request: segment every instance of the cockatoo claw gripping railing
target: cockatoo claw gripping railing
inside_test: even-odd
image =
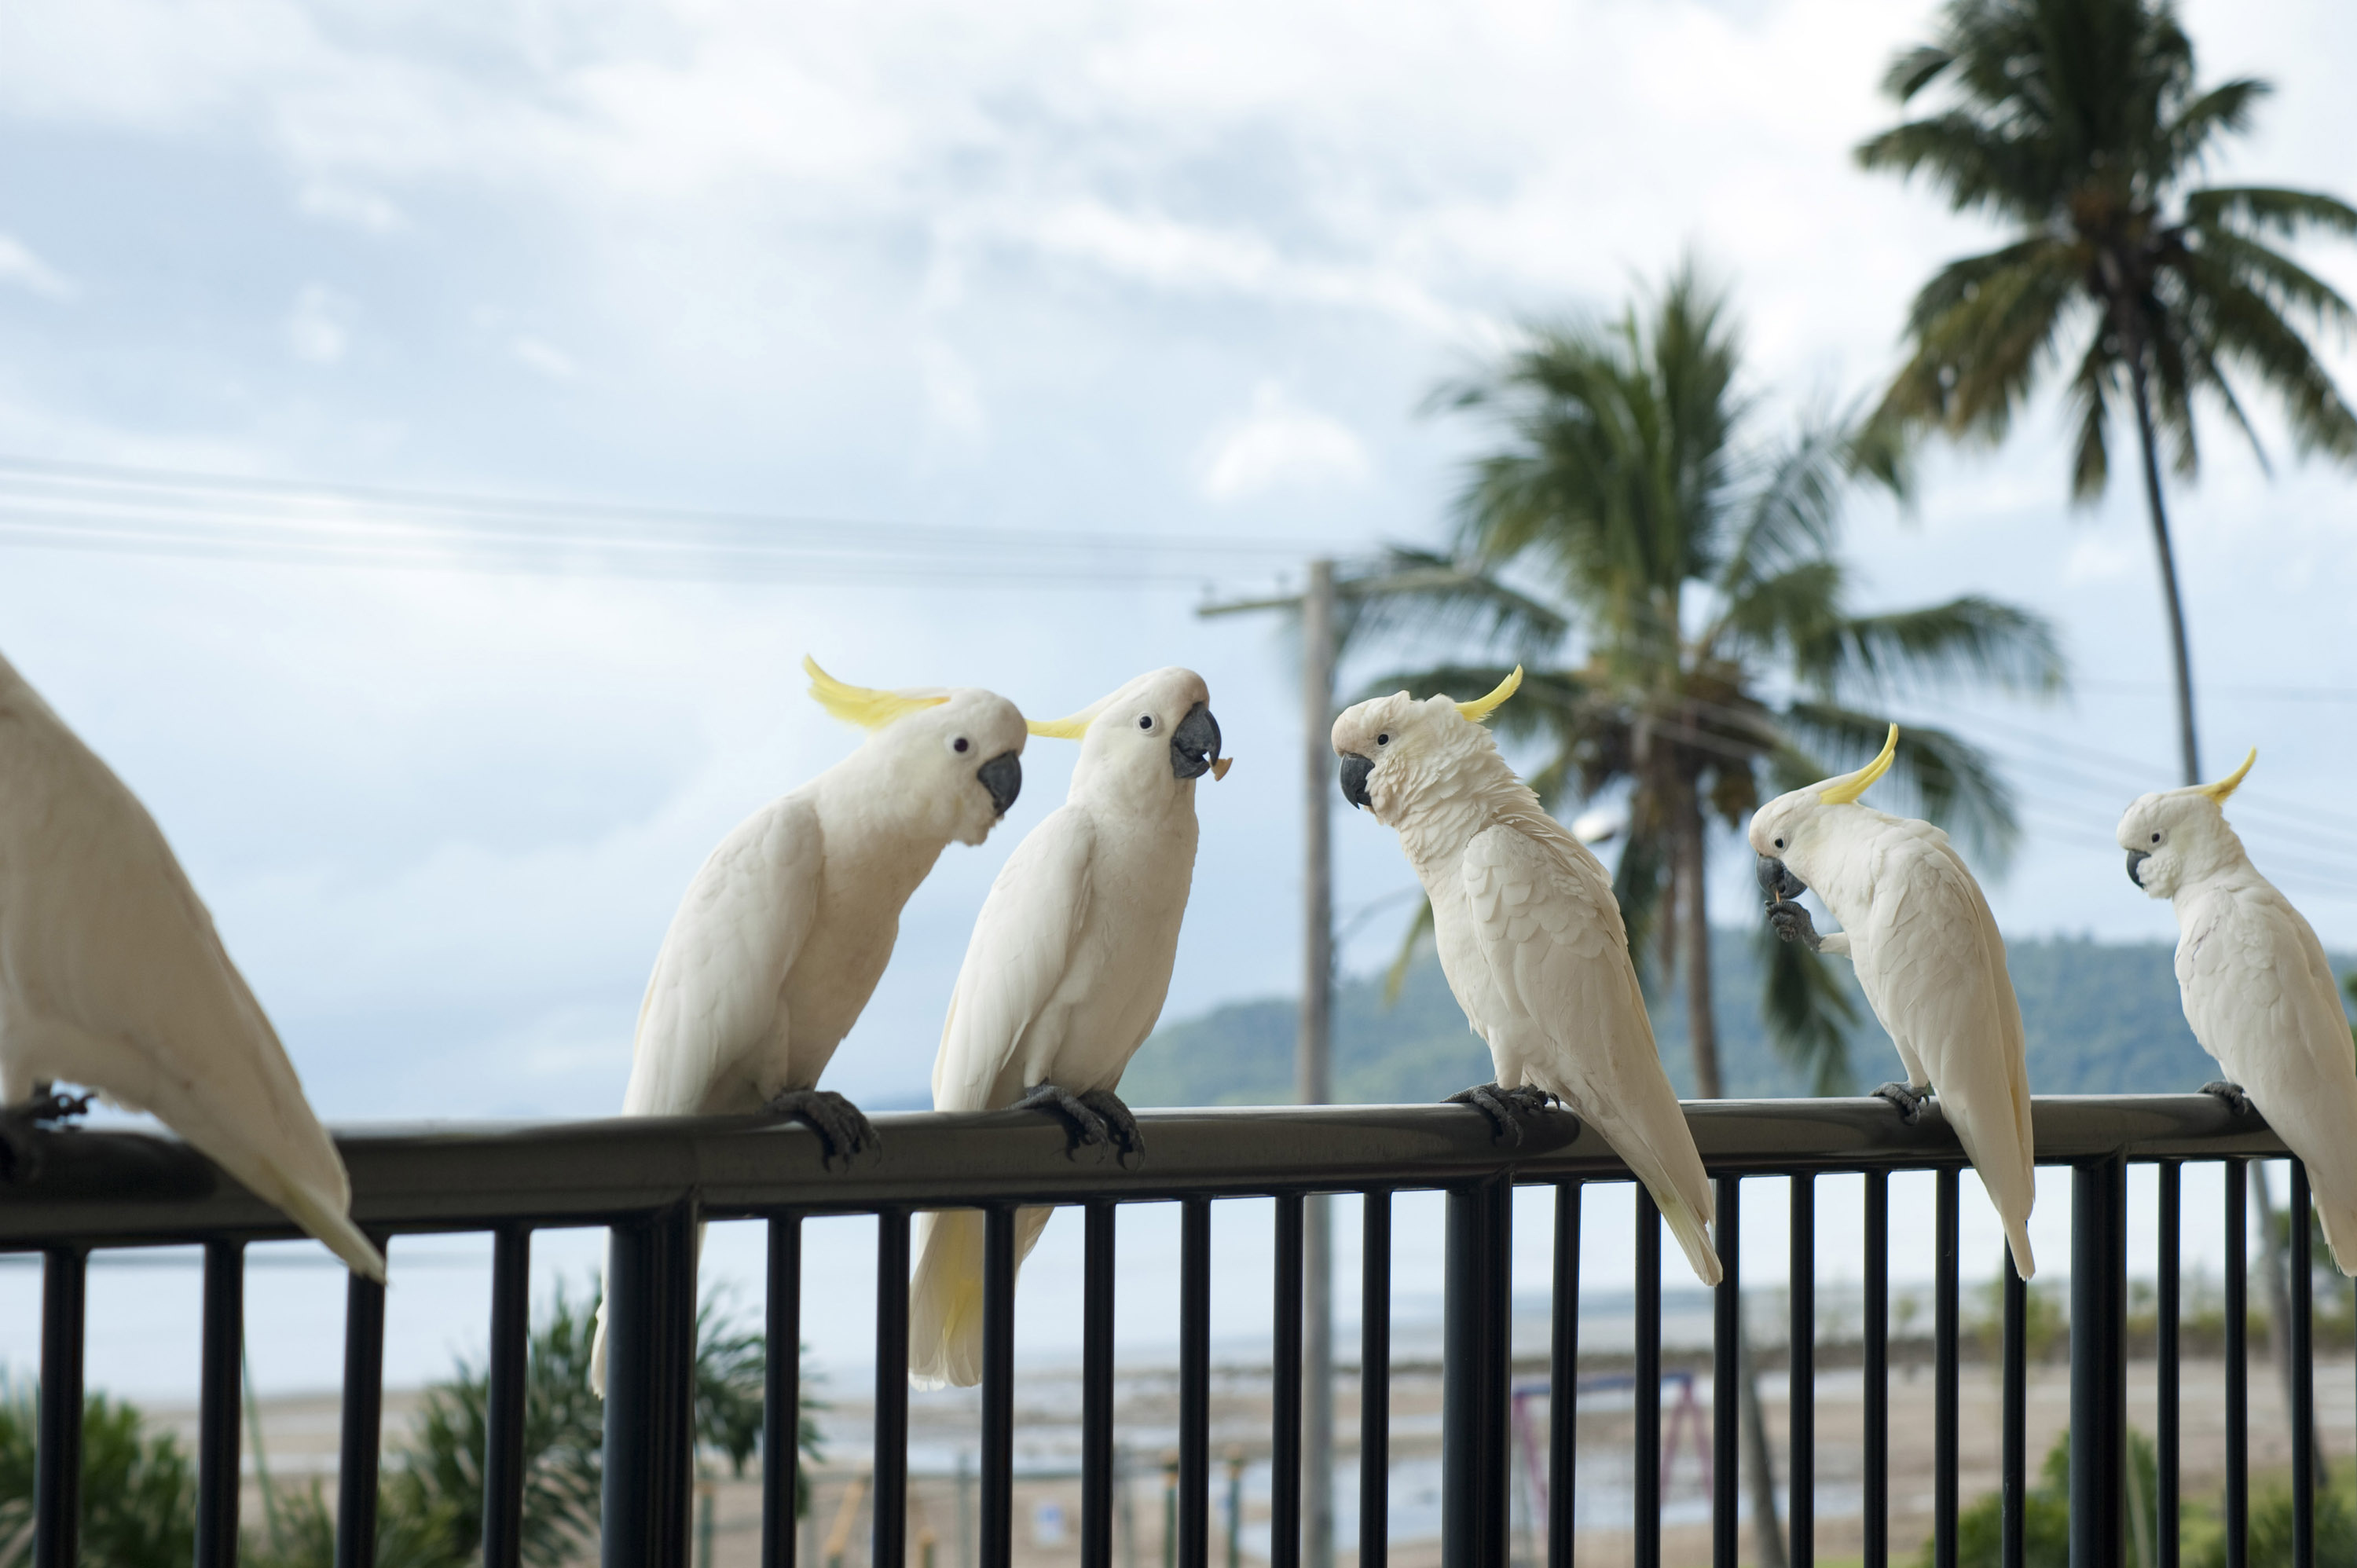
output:
[[[768,1343],[798,1346],[802,1218],[869,1213],[878,1224],[873,1563],[906,1563],[908,1280],[910,1213],[930,1207],[986,1210],[980,1545],[985,1568],[1012,1562],[1014,1214],[1017,1204],[1078,1205],[1085,1213],[1082,1562],[1112,1564],[1114,1251],[1118,1205],[1155,1199],[1180,1204],[1180,1368],[1175,1562],[1197,1568],[1211,1552],[1210,1346],[1212,1203],[1232,1197],[1276,1199],[1272,1444],[1274,1562],[1299,1563],[1303,1203],[1309,1193],[1364,1193],[1360,1561],[1380,1564],[1386,1552],[1392,1192],[1446,1191],[1442,1498],[1445,1563],[1502,1565],[1509,1560],[1510,1188],[1547,1185],[1556,1195],[1548,1497],[1572,1496],[1582,1187],[1628,1177],[1601,1139],[1562,1113],[1533,1119],[1519,1144],[1493,1144],[1487,1119],[1464,1107],[1158,1112],[1141,1115],[1149,1158],[1133,1168],[1067,1159],[1061,1129],[1021,1113],[882,1117],[883,1154],[847,1171],[826,1171],[816,1138],[799,1127],[744,1119],[651,1119],[522,1126],[352,1130],[339,1138],[354,1183],[354,1218],[374,1236],[488,1230],[494,1238],[483,1552],[489,1568],[519,1563],[529,1249],[536,1227],[612,1226],[602,1553],[606,1564],[686,1564],[690,1540],[695,1226],[702,1219],[768,1220]],[[244,1246],[293,1233],[285,1220],[181,1144],[137,1133],[79,1131],[52,1137],[38,1180],[0,1189],[0,1249],[46,1255],[34,1563],[54,1568],[74,1562],[79,1512],[84,1278],[91,1249],[199,1241],[205,1246],[197,1563],[225,1566],[236,1556]],[[1864,1562],[1888,1563],[1889,1174],[1934,1171],[1934,1561],[1956,1561],[1959,1147],[1934,1110],[1910,1126],[1879,1100],[1690,1102],[1687,1118],[1716,1186],[1726,1278],[1715,1298],[1715,1387],[1736,1386],[1742,1180],[1791,1176],[1792,1408],[1789,1520],[1794,1568],[1813,1561],[1814,1176],[1864,1173]],[[2108,1564],[2126,1559],[2126,1162],[2158,1165],[2158,1517],[2177,1509],[2179,1164],[2223,1162],[2226,1257],[2244,1257],[2245,1161],[2287,1155],[2263,1123],[2203,1095],[2040,1100],[2034,1107],[2038,1161],[2072,1168],[2070,1344],[2072,1562]],[[336,1562],[350,1568],[373,1563],[384,1301],[382,1287],[355,1277],[349,1287]],[[1634,1555],[1657,1565],[1661,1544],[1661,1224],[1637,1188],[1636,1384]],[[769,1358],[761,1563],[792,1565],[797,1357]],[[2296,1560],[2311,1561],[2314,1516],[2308,1225],[2290,1225]],[[2018,1563],[2025,1493],[2026,1292],[2008,1266],[2004,1297],[2002,1477],[2007,1563]],[[2225,1272],[2227,1532],[2239,1544],[2247,1515],[2244,1270]],[[1713,1399],[1713,1560],[1737,1561],[1738,1401]],[[1548,1563],[1572,1562],[1572,1509],[1548,1509]],[[2175,1568],[2175,1529],[2157,1530],[2159,1568]],[[2307,1214],[2307,1182],[2293,1164],[2293,1215]]]

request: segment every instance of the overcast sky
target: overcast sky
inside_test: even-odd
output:
[[[1932,267],[1992,232],[1849,162],[1848,147],[1891,117],[1874,82],[1930,14],[1923,4],[1059,4],[297,5],[63,0],[0,11],[0,456],[819,519],[953,528],[1208,535],[1314,549],[1441,540],[1445,503],[1480,432],[1418,415],[1419,401],[1525,317],[1608,308],[1689,249],[1735,285],[1758,391],[1796,404],[1862,394],[1890,367],[1904,301]],[[147,800],[183,855],[328,1116],[596,1112],[619,1101],[639,991],[680,890],[726,827],[856,744],[801,694],[804,650],[856,682],[985,684],[1052,714],[1167,662],[1203,671],[1239,766],[1200,796],[1204,839],[1171,1008],[1291,989],[1299,731],[1275,628],[1194,617],[1202,592],[1265,588],[1284,551],[1038,587],[907,556],[895,578],[811,582],[330,565],[60,548],[20,532],[41,514],[21,482],[0,500],[0,647]],[[2081,682],[2070,704],[1909,704],[1993,745],[2024,795],[2030,836],[1994,898],[2008,931],[2170,937],[2170,915],[2126,886],[2109,832],[2128,797],[2175,781],[2157,587],[2136,496],[2074,514],[2050,410],[1999,451],[1934,457],[1913,517],[1863,504],[1852,513],[1862,607],[1986,591],[2056,618]],[[2279,459],[2272,481],[2213,427],[2209,467],[2176,510],[2212,771],[2256,743],[2251,842],[2333,944],[2357,946],[2357,509],[2351,477]],[[2332,188],[2357,142],[2357,12],[2340,5],[2188,5],[2208,76],[2257,70],[2280,87],[2220,177]],[[1070,750],[1035,742],[1021,804],[985,848],[952,848],[910,909],[893,969],[828,1081],[872,1098],[920,1090],[969,922],[997,865],[1063,793]],[[1390,834],[1347,811],[1336,825],[1344,915],[1409,880]],[[1373,963],[1396,935],[1396,909],[1359,926],[1351,961]],[[1748,866],[1720,855],[1720,917],[1741,919]],[[2303,252],[2357,290],[2357,248]]]

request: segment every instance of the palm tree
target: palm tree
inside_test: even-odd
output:
[[[1712,822],[1736,828],[1766,794],[1822,778],[1879,749],[1887,716],[1859,704],[1910,685],[1963,680],[2041,693],[2060,689],[2063,666],[2050,628],[2029,613],[1975,596],[1904,612],[1855,613],[1836,549],[1843,497],[1861,475],[1899,482],[1891,449],[1842,421],[1818,419],[1773,432],[1740,382],[1740,346],[1723,297],[1685,267],[1613,323],[1542,326],[1492,368],[1436,394],[1439,405],[1489,418],[1506,440],[1475,465],[1457,504],[1458,544],[1471,573],[1509,575],[1554,597],[1568,632],[1532,656],[1521,693],[1497,713],[1501,730],[1547,748],[1530,782],[1552,811],[1606,792],[1625,791],[1628,811],[1615,887],[1642,972],[1684,972],[1695,1084],[1704,1098],[1723,1094],[1714,1010],[1706,888]],[[1950,733],[1910,725],[1891,772],[1892,795],[1999,854],[2016,829],[2007,792],[1983,755]],[[1764,1010],[1778,1045],[1826,1091],[1847,1082],[1848,993],[1813,951],[1770,937],[1763,920]],[[1744,1423],[1762,1560],[1783,1562],[1758,1400],[1744,1399]],[[1499,668],[1450,667],[1389,678],[1373,690],[1478,692],[1496,683]]]
[[[2189,187],[2226,135],[2244,131],[2268,84],[2248,78],[2198,90],[2192,45],[2166,0],[1950,0],[1934,40],[1897,55],[1883,85],[1901,105],[1940,87],[1945,104],[1863,142],[1856,155],[1865,167],[1927,177],[1958,209],[1986,212],[2019,231],[2005,246],[1947,264],[1916,295],[1906,328],[1910,352],[1878,411],[1885,419],[1997,441],[2047,371],[2067,369],[2066,406],[2076,425],[2072,498],[2092,503],[2106,488],[2112,420],[2124,395],[2136,422],[2142,475],[2171,636],[2182,768],[2187,784],[2200,781],[2190,655],[2163,497],[2159,446],[2183,478],[2198,471],[2193,402],[2202,393],[2259,449],[2238,382],[2274,395],[2298,450],[2357,458],[2357,421],[2302,335],[2301,326],[2346,328],[2355,318],[2342,295],[2270,243],[2312,228],[2357,234],[2357,210],[2329,196],[2266,187]]]

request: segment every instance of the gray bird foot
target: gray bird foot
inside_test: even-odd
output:
[[[1884,1099],[1897,1108],[1905,1122],[1911,1125],[1920,1122],[1924,1102],[1932,1098],[1933,1092],[1929,1087],[1919,1090],[1907,1083],[1893,1081],[1879,1086],[1872,1091],[1872,1097]]]
[[[43,1166],[47,1127],[85,1114],[91,1101],[91,1095],[59,1095],[48,1083],[35,1085],[35,1097],[21,1106],[0,1111],[0,1183],[21,1185],[38,1179]]]
[[[1824,939],[1814,929],[1812,918],[1805,907],[1794,902],[1781,901],[1769,905],[1767,914],[1770,924],[1780,938],[1786,941],[1800,940],[1812,951],[1820,950]]]
[[[1555,1098],[1542,1090],[1528,1086],[1505,1090],[1493,1081],[1467,1089],[1448,1097],[1445,1103],[1467,1104],[1481,1112],[1491,1122],[1493,1141],[1519,1145],[1523,1140],[1523,1118],[1544,1113]]]
[[[1077,1097],[1082,1104],[1096,1113],[1104,1124],[1125,1168],[1142,1161],[1144,1154],[1143,1135],[1134,1113],[1110,1089],[1086,1091]]]
[[[2234,1083],[2222,1079],[2212,1081],[2201,1086],[2201,1092],[2220,1099],[2237,1117],[2256,1114],[2255,1108],[2244,1089]]]
[[[1079,1095],[1052,1083],[1041,1083],[1028,1090],[1013,1109],[1048,1112],[1066,1123],[1068,1157],[1077,1159],[1079,1150],[1085,1145],[1113,1145],[1115,1136],[1107,1116],[1085,1096]],[[1125,1106],[1122,1108],[1122,1116],[1128,1115]],[[1133,1119],[1130,1132],[1135,1133]]]
[[[813,1090],[785,1090],[767,1102],[765,1109],[771,1114],[791,1118],[810,1127],[822,1140],[823,1163],[828,1169],[847,1168],[860,1154],[880,1153],[881,1136],[854,1103],[836,1092]]]

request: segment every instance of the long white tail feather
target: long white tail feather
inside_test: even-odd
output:
[[[606,1394],[608,1361],[606,1304],[607,1296],[602,1280],[598,1303],[595,1316],[588,1379],[593,1392],[602,1400]],[[698,1265],[706,1227],[700,1222],[695,1231],[694,1260]],[[612,1244],[609,1238],[605,1280],[610,1280],[613,1264]]]
[[[1667,1182],[1648,1181],[1646,1185],[1695,1274],[1706,1286],[1716,1287],[1723,1279],[1723,1269],[1706,1223]]]
[[[341,1205],[323,1197],[286,1176],[274,1164],[264,1163],[278,1191],[263,1195],[272,1198],[304,1230],[320,1241],[354,1272],[382,1285],[386,1280],[386,1262],[382,1253],[350,1219]]]
[[[982,1380],[985,1217],[976,1210],[948,1210],[919,1213],[909,1299],[909,1374],[912,1384],[920,1389],[974,1386]],[[1014,1255],[1017,1269],[1037,1243],[1053,1211],[1048,1208],[1027,1208],[1017,1211]]]
[[[2336,1265],[2345,1276],[2357,1277],[2357,1210],[2319,1201],[2317,1208],[2328,1245]]]

